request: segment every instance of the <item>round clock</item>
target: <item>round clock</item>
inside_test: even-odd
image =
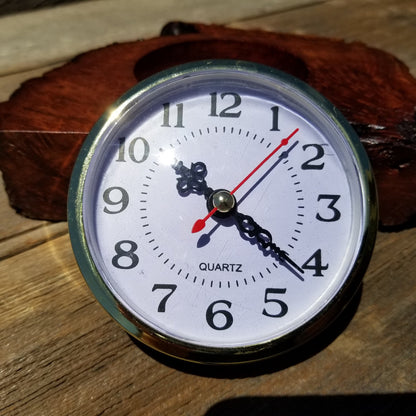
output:
[[[359,286],[373,249],[377,223],[376,193],[372,172],[366,155],[355,133],[333,105],[301,81],[271,68],[248,62],[214,60],[186,64],[154,75],[127,92],[93,128],[81,150],[70,183],[68,217],[72,246],[81,271],[98,301],[125,330],[148,346],[174,357],[200,363],[238,363],[257,360],[286,352],[304,343],[326,328],[345,307]]]

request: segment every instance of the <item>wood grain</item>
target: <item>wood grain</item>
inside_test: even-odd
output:
[[[24,11],[28,11],[39,8],[53,7],[54,6],[66,3],[70,3],[75,1],[79,2],[83,0],[23,0],[19,0],[19,2],[8,2],[2,1],[0,4],[0,15],[6,14],[17,13]]]
[[[328,338],[310,347],[312,352],[304,354],[304,361],[269,363],[267,369],[234,372],[230,370],[207,371],[156,360],[145,353],[111,320],[93,298],[78,271],[67,234],[0,263],[0,275],[12,275],[14,279],[5,279],[2,284],[2,297],[8,301],[1,308],[0,356],[3,362],[0,383],[3,410],[8,414],[102,414],[120,415],[128,413],[149,415],[172,414],[204,414],[210,407],[230,397],[263,395],[276,398],[288,396],[362,395],[380,392],[412,392],[416,387],[414,380],[415,362],[416,320],[407,318],[416,314],[416,286],[413,267],[416,261],[416,228],[401,233],[380,234],[373,258],[365,278],[360,303],[354,317],[340,323]],[[254,372],[257,376],[245,378]]]
[[[358,42],[350,43],[328,38],[231,29],[219,25],[187,24],[168,25],[176,31],[185,27],[184,33],[174,36],[157,37],[146,41],[117,44],[83,54],[65,65],[48,72],[41,78],[28,81],[14,93],[8,102],[0,104],[0,164],[12,206],[27,217],[50,220],[66,220],[66,198],[70,175],[75,159],[88,132],[99,117],[118,97],[141,80],[168,67],[195,60],[216,58],[243,59],[268,65],[296,76],[316,89],[338,107],[357,132],[366,149],[375,172],[378,189],[381,226],[386,227],[406,227],[416,222],[416,194],[410,191],[416,188],[416,116],[414,104],[416,100],[416,80],[410,75],[407,67],[393,56]]]
[[[210,0],[183,0],[176,2],[174,8],[171,0],[148,1],[112,0],[97,0],[26,13],[0,18],[0,42],[2,49],[0,56],[0,75],[11,74],[65,61],[83,52],[117,42],[132,41],[157,36],[162,26],[170,20],[186,19],[211,23],[225,23],[298,8],[310,4],[314,4],[317,0],[256,0],[256,2],[235,0]]]
[[[27,80],[40,77],[40,76],[58,66],[60,66],[65,62],[62,62],[55,65],[44,66],[42,67],[27,71],[14,73],[14,74],[4,76],[0,76],[0,103],[8,100],[14,91],[15,91]]]
[[[392,233],[379,232],[374,254],[364,281],[361,297],[355,304],[357,308],[324,340],[314,345],[310,353],[279,365],[270,365],[267,371],[256,375],[201,371],[177,366],[150,356],[136,345],[108,316],[93,298],[76,266],[67,234],[36,235],[39,244],[28,244],[21,236],[32,229],[49,228],[52,224],[22,218],[9,208],[4,193],[0,193],[0,239],[5,238],[15,249],[0,262],[0,414],[9,416],[102,415],[196,415],[341,415],[414,416],[416,397],[416,257],[416,229]],[[333,0],[302,9],[270,14],[259,10],[238,23],[225,12],[219,18],[238,26],[267,28],[273,21],[285,30],[331,36],[336,32],[340,38],[367,41],[371,37],[373,46],[388,45],[388,50],[405,61],[412,73],[416,73],[414,40],[416,36],[414,2],[402,0],[359,0],[343,1]],[[38,49],[42,67],[47,59],[48,44],[59,37],[59,32],[49,32],[48,43]],[[7,94],[7,77],[0,80],[0,90]],[[205,5],[199,3],[201,11],[211,8],[208,0]],[[176,2],[169,2],[170,7],[177,7]]]
[[[368,0],[362,1],[352,0],[347,3],[343,0],[335,0],[318,4],[312,4],[308,7],[300,8],[284,13],[271,13],[260,18],[246,19],[242,22],[234,22],[230,26],[235,28],[254,29],[260,28],[264,30],[304,34],[313,34],[326,37],[343,39],[347,42],[360,41],[368,45],[391,53],[407,64],[410,68],[411,73],[416,77],[416,51],[414,39],[414,28],[416,20],[416,2],[412,0],[384,0],[376,4]]]

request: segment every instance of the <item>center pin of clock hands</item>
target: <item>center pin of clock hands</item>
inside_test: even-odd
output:
[[[289,140],[297,133],[299,129],[295,129],[288,137],[284,138],[276,148],[253,169],[231,192],[224,190],[215,191],[207,185],[205,178],[207,174],[207,170],[206,165],[202,162],[192,163],[190,168],[185,167],[182,161],[176,161],[172,166],[179,178],[177,178],[177,189],[180,196],[187,196],[191,193],[195,193],[199,195],[203,195],[208,202],[209,212],[205,218],[197,220],[192,229],[193,234],[200,231],[205,227],[206,221],[215,214],[219,215],[224,214],[235,218],[236,224],[241,233],[246,235],[251,238],[255,238],[259,245],[264,250],[270,250],[300,273],[305,273],[290,257],[273,242],[271,233],[260,226],[256,222],[252,217],[237,212],[234,193],[270,159],[279,149],[288,144]]]

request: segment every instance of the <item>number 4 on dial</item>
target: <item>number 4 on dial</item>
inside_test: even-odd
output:
[[[322,256],[321,249],[318,249],[301,267],[305,270],[313,270],[316,272],[312,275],[315,276],[323,276],[322,272],[323,270],[327,270],[329,266],[328,264],[324,265],[322,263]]]

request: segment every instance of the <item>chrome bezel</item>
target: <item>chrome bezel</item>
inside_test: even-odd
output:
[[[293,77],[272,68],[250,62],[226,60],[210,60],[191,63],[175,67],[157,74],[140,83],[125,94],[103,115],[93,128],[84,143],[74,167],[71,179],[68,198],[68,218],[71,241],[79,267],[90,289],[104,308],[126,331],[145,344],[168,355],[194,362],[223,364],[253,361],[284,353],[304,343],[327,327],[347,305],[359,286],[370,259],[376,236],[378,216],[376,190],[374,178],[367,155],[356,134],[349,124],[334,106],[308,85]],[[266,78],[270,81],[284,85],[293,91],[297,98],[304,97],[307,105],[312,104],[341,131],[353,153],[361,183],[363,207],[362,227],[363,231],[356,262],[344,284],[337,294],[320,313],[290,334],[261,343],[241,348],[216,348],[190,344],[158,332],[130,313],[117,299],[105,283],[95,263],[86,237],[84,208],[83,204],[86,179],[91,161],[100,144],[100,140],[115,123],[119,123],[144,95],[163,93],[164,87],[175,81],[188,80],[197,77],[201,80],[214,75],[219,76],[226,74],[230,79],[243,73],[248,74],[254,79]]]

